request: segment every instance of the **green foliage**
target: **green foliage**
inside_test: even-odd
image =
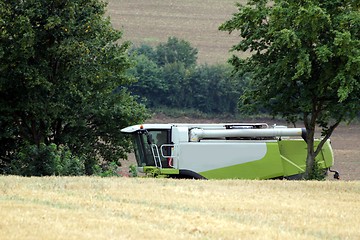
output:
[[[130,173],[132,177],[137,177],[138,175],[137,166],[135,165],[130,165],[129,169],[129,173]]]
[[[248,59],[240,59],[234,55],[230,61],[238,73],[250,76],[249,86],[241,97],[242,111],[255,113],[267,108],[273,116],[279,115],[285,118],[290,122],[303,121],[308,133],[307,143],[310,150],[307,165],[307,173],[311,173],[314,163],[314,159],[323,145],[341,121],[350,121],[360,113],[360,72],[358,71],[360,62],[360,18],[359,3],[355,1],[320,1],[316,0],[294,1],[276,0],[270,4],[265,0],[253,0],[244,5],[238,4],[238,11],[231,19],[220,26],[221,30],[232,32],[239,31],[241,39],[239,43],[233,47],[233,51],[249,51],[253,53]],[[314,149],[314,134],[316,126],[322,128],[324,140]]]
[[[164,65],[162,69],[163,73],[163,79],[167,84],[168,90],[165,94],[165,104],[168,104],[173,107],[188,107],[187,95],[189,94],[186,88],[188,86],[187,82],[187,70],[182,62],[175,62]]]
[[[118,177],[121,175],[118,172],[118,167],[119,167],[117,163],[115,162],[110,162],[110,163],[101,167],[98,165],[95,166],[95,171],[96,175],[103,177]]]
[[[242,91],[243,78],[238,75],[232,75],[230,66],[224,65],[217,65],[213,66],[205,65],[196,65],[196,52],[186,41],[173,38],[169,38],[168,42],[164,44],[160,44],[154,48],[146,45],[141,46],[132,50],[134,54],[133,58],[138,64],[129,72],[139,81],[131,85],[130,89],[133,93],[142,97],[147,106],[153,108],[164,108],[191,109],[205,113],[213,113],[221,114],[225,113],[236,114],[238,99]],[[182,55],[184,57],[163,57],[164,56]],[[172,59],[167,61],[158,59]]]
[[[129,42],[119,43],[122,34],[111,26],[109,18],[104,17],[106,4],[98,0],[85,1],[81,0],[47,1],[30,0],[24,1],[19,0],[11,1],[6,0],[0,2],[0,153],[0,167],[3,172],[15,161],[18,149],[26,144],[43,149],[42,144],[49,146],[53,143],[59,146],[66,145],[75,156],[85,160],[85,174],[92,174],[94,165],[98,164],[100,160],[109,163],[117,159],[126,157],[131,142],[118,131],[123,127],[143,121],[146,115],[144,106],[138,104],[135,98],[128,93],[124,87],[134,81],[127,74],[127,70],[132,64],[128,57]]]
[[[128,72],[134,76],[139,80],[131,85],[131,90],[136,94],[142,97],[144,101],[149,100],[146,103],[148,107],[153,107],[160,104],[165,100],[164,93],[168,91],[168,86],[165,82],[162,76],[162,71],[155,62],[148,58],[145,54],[135,55],[134,59],[137,65]]]
[[[158,177],[162,178],[162,177],[166,178],[168,176],[166,175],[161,175],[160,169],[156,168],[149,168],[145,169],[145,176],[150,178],[154,178]]]
[[[312,170],[307,178],[309,180],[314,180],[321,181],[325,180],[327,170],[324,170],[319,163],[315,160]]]
[[[156,61],[159,66],[164,66],[168,64],[172,64],[180,62],[183,63],[185,68],[191,67],[196,64],[198,50],[190,45],[190,43],[184,40],[180,40],[175,37],[169,37],[167,42],[159,44],[156,48]]]
[[[201,65],[196,68],[189,74],[188,79],[189,86],[187,92],[190,96],[189,98],[191,102],[190,105],[194,108],[206,113],[222,114],[227,113],[234,115],[237,110],[237,103],[239,98],[242,93],[242,87],[244,83],[243,78],[241,78],[237,75],[232,75],[232,68],[226,65]]]
[[[84,160],[73,155],[67,147],[61,146],[56,146],[55,144],[45,145],[43,142],[39,147],[35,145],[25,145],[21,147],[15,156],[15,158],[11,165],[10,173],[19,175],[28,176],[48,176],[52,175],[63,176],[71,176],[82,175],[85,173],[85,169]]]

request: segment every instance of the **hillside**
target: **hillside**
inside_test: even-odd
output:
[[[236,33],[230,35],[226,32],[222,32],[218,30],[219,25],[230,19],[233,13],[238,12],[234,2],[242,2],[234,0],[169,0],[165,1],[161,0],[108,0],[108,13],[115,28],[123,30],[124,34],[124,40],[129,40],[135,44],[139,44],[143,43],[154,46],[162,42],[166,42],[169,36],[173,36],[190,42],[192,46],[198,48],[198,63],[224,63],[231,55],[229,52],[231,46],[238,42],[239,38]]]

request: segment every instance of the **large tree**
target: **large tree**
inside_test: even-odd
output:
[[[307,139],[308,150],[305,178],[310,178],[315,162],[315,157],[319,154],[324,143],[331,135],[336,127],[343,121],[350,121],[359,113],[360,99],[360,2],[349,0],[279,0],[272,1],[261,0],[253,0],[244,5],[238,4],[238,12],[234,14],[232,18],[220,26],[221,30],[232,32],[239,31],[241,39],[239,43],[233,47],[233,51],[249,51],[253,54],[248,59],[241,59],[234,55],[230,61],[238,72],[243,72],[251,76],[250,86],[242,97],[243,110],[251,110],[255,112],[265,108],[273,114],[282,116],[292,123],[302,119],[307,131]],[[317,126],[322,129],[322,141],[314,147],[314,137]]]
[[[142,121],[145,116],[144,109],[122,86],[132,83],[126,72],[131,64],[127,56],[128,43],[119,44],[121,33],[112,27],[109,18],[104,16],[106,4],[98,0],[58,0],[54,1],[38,0],[0,0],[0,166],[3,171],[15,160],[17,152],[25,145],[65,145],[77,156],[85,157],[86,172],[91,175],[93,166],[100,161],[116,161],[124,156],[129,147],[129,143],[120,132],[120,128]]]

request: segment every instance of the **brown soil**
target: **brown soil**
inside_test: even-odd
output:
[[[360,180],[360,128],[360,124],[351,124],[349,125],[343,125],[337,128],[333,134],[331,138],[332,144],[334,150],[335,160],[335,164],[333,168],[339,171],[341,175],[341,179],[346,180]]]

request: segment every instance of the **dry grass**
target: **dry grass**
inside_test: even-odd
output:
[[[229,35],[228,33],[219,31],[218,28],[222,23],[231,18],[233,13],[238,12],[234,2],[242,2],[234,0],[169,0],[165,1],[161,0],[108,0],[108,13],[115,28],[123,30],[125,39],[137,44],[145,43],[153,46],[166,41],[171,35],[190,42],[192,46],[196,47],[199,51],[198,57],[199,63],[225,63],[230,56],[229,50],[234,44],[239,42],[239,38],[237,34]]]
[[[360,239],[359,227],[360,217],[360,182],[307,182],[285,181],[206,181],[130,178],[97,178],[93,177],[59,178],[55,177],[45,178],[24,178],[23,177],[0,177],[0,239],[206,239]]]

